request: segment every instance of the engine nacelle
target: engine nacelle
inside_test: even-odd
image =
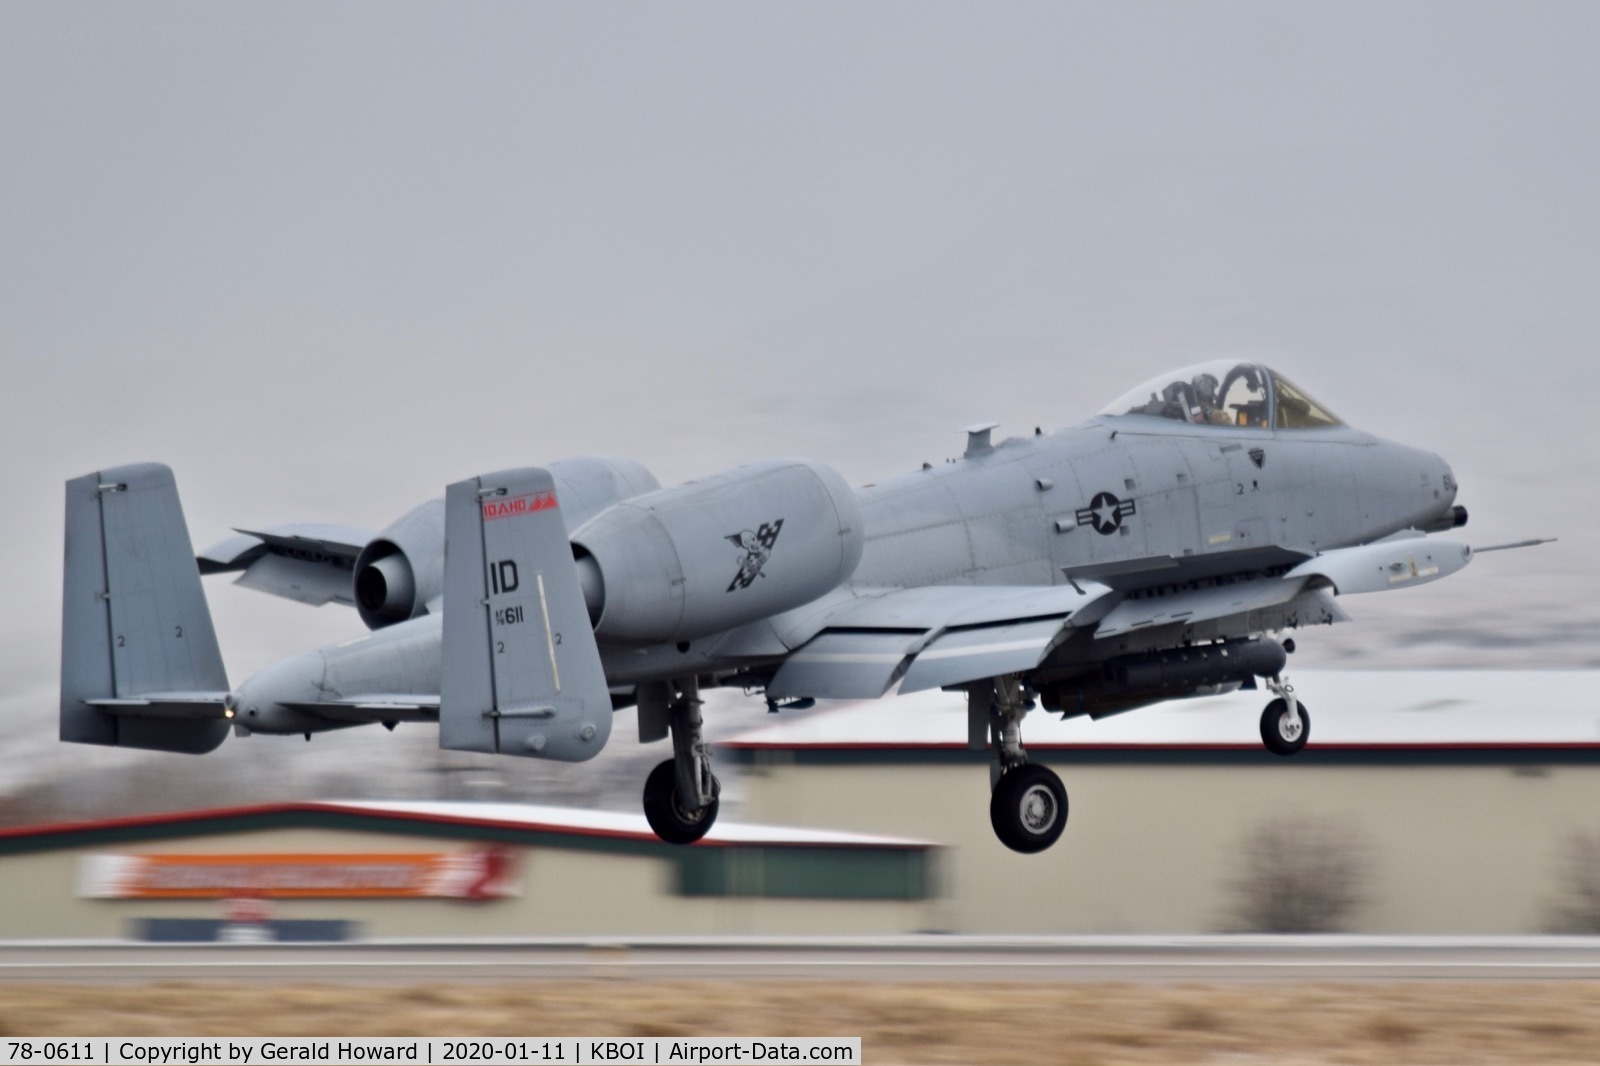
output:
[[[442,596],[443,582],[445,510],[442,498],[426,502],[398,519],[364,547],[355,564],[353,589],[356,608],[363,622],[373,630],[423,615],[428,612],[428,604]],[[642,465],[631,460],[603,457],[585,457],[559,461],[549,465],[568,532],[620,501],[661,488],[658,481]]]
[[[749,464],[684,485],[640,496],[612,507],[581,527],[572,537],[587,602],[599,639],[621,643],[645,644],[696,639],[808,603],[848,580],[860,559],[865,539],[857,498],[838,473],[810,459],[777,459]]]
[[[363,622],[374,630],[424,614],[429,601],[442,596],[444,551],[444,500],[438,499],[421,504],[389,526],[363,549],[355,564],[354,591],[355,606]]]

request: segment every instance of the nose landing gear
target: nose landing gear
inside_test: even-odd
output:
[[[1305,705],[1297,699],[1292,685],[1284,677],[1268,679],[1267,686],[1277,697],[1266,706],[1260,719],[1260,732],[1265,747],[1273,754],[1286,757],[1297,754],[1305,747],[1310,731],[1310,717]]]

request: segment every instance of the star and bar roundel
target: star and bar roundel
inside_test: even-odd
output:
[[[1076,520],[1079,525],[1091,525],[1094,530],[1103,535],[1111,535],[1121,528],[1123,519],[1136,514],[1135,502],[1131,500],[1121,500],[1110,492],[1103,491],[1095,494],[1088,507],[1076,511]]]

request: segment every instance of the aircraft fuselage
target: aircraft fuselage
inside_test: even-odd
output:
[[[831,596],[848,596],[852,590],[930,585],[1053,586],[1076,580],[1102,580],[1128,587],[1249,573],[1331,549],[1376,540],[1401,530],[1449,524],[1457,483],[1441,457],[1345,427],[1275,432],[1111,417],[1046,435],[1019,438],[858,491],[865,536],[863,555],[849,584]],[[255,732],[296,733],[331,727],[323,713],[295,709],[326,693],[394,692],[398,677],[410,696],[439,692],[439,616],[425,615],[348,642],[306,652],[270,667],[240,686],[241,724]],[[699,640],[640,646],[600,645],[611,684],[625,687],[680,676],[686,672],[728,683],[760,683],[763,667],[794,648],[781,616]],[[1153,632],[1141,640],[1084,648],[1085,660],[1161,644],[1170,634]]]

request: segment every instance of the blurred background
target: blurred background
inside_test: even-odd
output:
[[[814,455],[864,484],[960,453],[963,425],[998,418],[1003,436],[1073,425],[1134,384],[1169,367],[1233,356],[1270,362],[1355,426],[1440,452],[1455,466],[1474,544],[1559,535],[1560,544],[1482,559],[1455,581],[1347,604],[1358,624],[1306,635],[1297,666],[1575,668],[1600,664],[1600,583],[1594,563],[1600,392],[1600,94],[1592,55],[1600,9],[1585,3],[812,4],[0,4],[0,584],[0,790],[6,822],[313,796],[521,799],[631,809],[655,752],[630,742],[631,717],[597,767],[510,766],[437,750],[431,727],[231,741],[202,761],[63,746],[55,740],[63,480],[108,464],[155,459],[175,468],[196,546],[273,521],[333,521],[377,528],[464,475],[595,451],[640,458],[668,485],[763,455]],[[362,631],[354,612],[282,602],[209,578],[207,587],[233,681],[285,655]],[[718,697],[706,712],[715,737],[762,724],[761,702]]]

